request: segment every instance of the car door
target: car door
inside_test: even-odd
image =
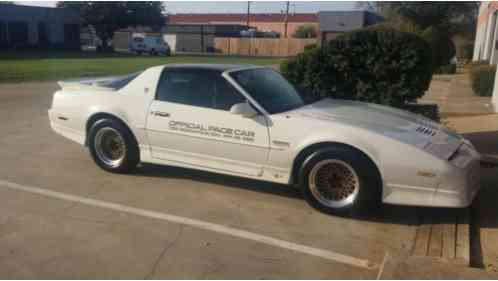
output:
[[[205,69],[173,68],[164,70],[159,81],[155,99],[150,107],[150,113],[147,119],[147,133],[151,148],[152,158],[165,160],[232,173],[256,176],[261,175],[263,167],[266,163],[269,151],[269,139],[267,121],[263,115],[247,118],[230,113],[231,106],[236,103],[244,102],[245,98],[231,85],[222,77],[220,71]]]

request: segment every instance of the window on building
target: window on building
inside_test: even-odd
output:
[[[79,49],[80,47],[80,28],[78,24],[64,24],[64,44],[65,48],[70,49]]]
[[[25,22],[9,22],[8,25],[8,31],[9,29],[8,35],[10,40],[9,41],[12,46],[18,46],[16,47],[27,45],[28,43],[28,24]]]
[[[7,35],[6,27],[6,23],[0,21],[0,48],[6,48],[8,46]]]
[[[47,27],[45,22],[39,22],[38,25],[38,45],[43,48],[49,47],[48,46],[48,42],[49,44],[48,38]]]

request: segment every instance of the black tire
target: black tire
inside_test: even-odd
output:
[[[381,203],[382,189],[382,181],[377,168],[373,162],[364,154],[352,148],[344,146],[339,146],[321,149],[308,156],[301,166],[299,177],[299,186],[305,200],[314,208],[324,213],[338,215],[355,215],[364,214],[368,211],[372,211],[377,210]],[[318,175],[319,167],[323,167],[328,164],[335,165],[329,167],[348,167],[345,171],[350,175],[352,179],[357,179],[358,184],[353,188],[349,187],[350,189],[344,193],[346,198],[338,200],[338,205],[345,204],[342,206],[330,206],[322,202],[324,197],[320,200],[317,194],[317,187],[313,188],[310,183],[314,175]],[[352,168],[355,173],[350,173],[348,168]],[[329,181],[335,180],[327,178],[326,182],[330,184]],[[312,171],[316,172],[309,178]],[[351,188],[356,191],[350,192]],[[315,187],[320,184],[314,184]],[[327,190],[335,190],[330,188]],[[356,183],[356,180],[351,181]]]
[[[138,145],[132,133],[126,126],[119,121],[111,118],[101,119],[95,122],[91,127],[89,131],[88,144],[91,156],[98,166],[107,171],[115,173],[128,173],[135,169],[140,160],[140,157]],[[124,141],[124,155],[117,165],[108,165],[99,154],[97,147],[98,146],[96,137],[99,132],[105,130],[112,131],[113,133],[117,132],[121,136]]]

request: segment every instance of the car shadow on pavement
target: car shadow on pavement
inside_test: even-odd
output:
[[[231,188],[235,188],[253,191],[302,200],[304,200],[298,188],[281,184],[255,180],[233,176],[225,175],[192,169],[169,166],[165,166],[145,163],[140,165],[133,175],[134,176],[185,179],[199,182],[203,182],[222,185]],[[383,205],[379,208],[374,210],[366,210],[361,213],[348,213],[340,216],[343,218],[349,218],[357,220],[363,220],[372,222],[407,225],[414,225],[418,224],[419,220],[416,208],[411,206]]]
[[[204,182],[248,190],[267,193],[292,198],[301,198],[300,194],[297,189],[283,185],[269,182],[261,181],[238,177],[191,169],[178,167],[157,165],[145,163],[140,165],[134,174],[136,176],[153,177],[168,178],[185,179],[200,182]]]

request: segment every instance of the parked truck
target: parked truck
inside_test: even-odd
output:
[[[167,42],[164,41],[162,37],[156,36],[149,36],[141,37],[137,36],[132,38],[129,49],[132,53],[142,54],[146,53],[152,55],[164,55],[168,56],[171,55],[171,51],[170,47]]]

